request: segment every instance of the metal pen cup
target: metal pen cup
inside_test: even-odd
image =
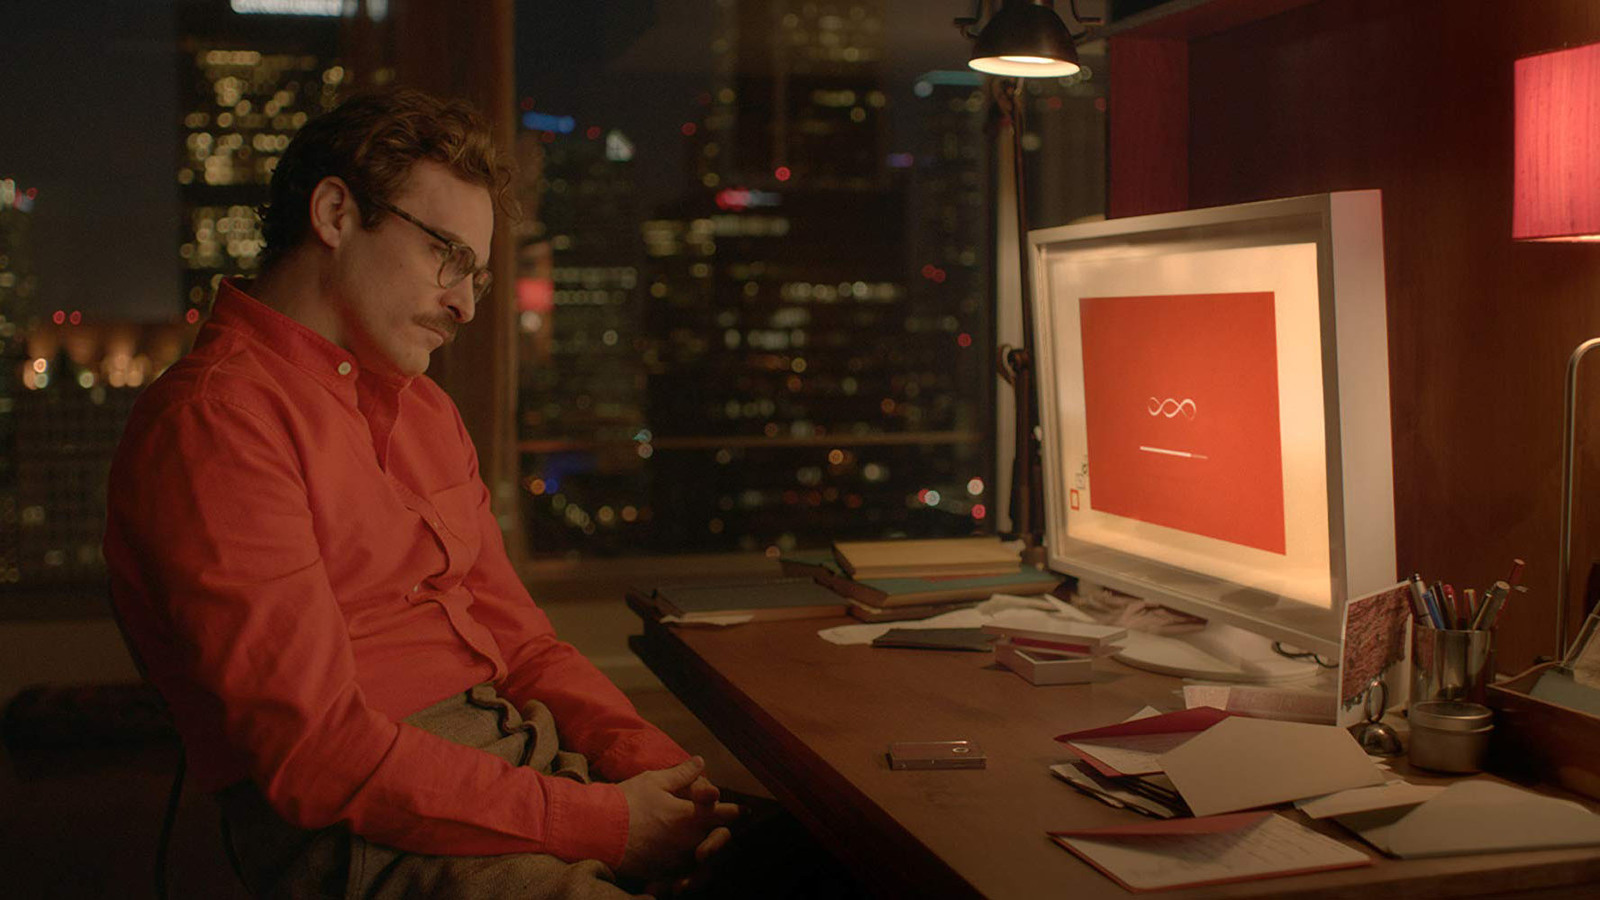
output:
[[[1445,630],[1414,623],[1412,634],[1412,688],[1410,702],[1414,704],[1436,700],[1453,700],[1483,703],[1493,667],[1493,632],[1486,630]]]

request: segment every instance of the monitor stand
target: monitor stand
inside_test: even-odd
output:
[[[1113,658],[1130,666],[1162,674],[1208,681],[1265,684],[1278,684],[1312,679],[1324,670],[1312,661],[1288,658],[1274,651],[1271,639],[1228,624],[1213,622],[1198,631],[1176,637],[1157,635],[1130,629],[1121,649]]]

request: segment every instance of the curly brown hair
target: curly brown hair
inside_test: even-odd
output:
[[[369,201],[392,202],[416,162],[426,159],[440,163],[461,179],[487,188],[504,214],[516,214],[509,188],[512,177],[509,161],[502,158],[493,142],[489,125],[473,105],[461,99],[443,100],[412,88],[393,88],[356,94],[333,110],[308,122],[293,138],[273,172],[268,202],[261,211],[265,247],[262,253],[262,268],[269,268],[302,241],[309,230],[309,199],[318,182],[332,175],[344,180],[362,206],[363,227],[374,228],[386,213]]]

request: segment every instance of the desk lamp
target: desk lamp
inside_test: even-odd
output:
[[[1029,272],[1023,150],[1024,112],[1023,79],[1031,77],[1064,77],[1080,70],[1072,35],[1055,11],[1053,0],[1000,0],[999,8],[976,35],[971,29],[981,20],[984,0],[975,0],[973,16],[955,20],[963,35],[975,41],[969,65],[974,70],[1003,78],[995,97],[1011,120],[1017,243],[1020,268],[1019,295],[1022,329],[1022,347],[1001,346],[1000,374],[1013,388],[1015,399],[1015,433],[1011,512],[1012,526],[1023,543],[1023,561],[1038,565],[1044,562],[1042,539],[1040,448],[1035,432],[1036,394],[1033,377],[1035,341]]]
[[[1600,241],[1600,44],[1595,44],[1528,57],[1515,62],[1515,145],[1513,235],[1514,240],[1555,242]],[[1560,535],[1556,621],[1556,657],[1568,653],[1567,637],[1577,399],[1577,374],[1583,356],[1600,344],[1600,337],[1581,342],[1569,357],[1565,390]]]

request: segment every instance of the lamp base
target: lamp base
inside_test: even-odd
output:
[[[1023,547],[1020,556],[1023,565],[1033,566],[1042,570],[1045,566],[1047,557],[1047,549],[1042,545],[1032,545]]]

